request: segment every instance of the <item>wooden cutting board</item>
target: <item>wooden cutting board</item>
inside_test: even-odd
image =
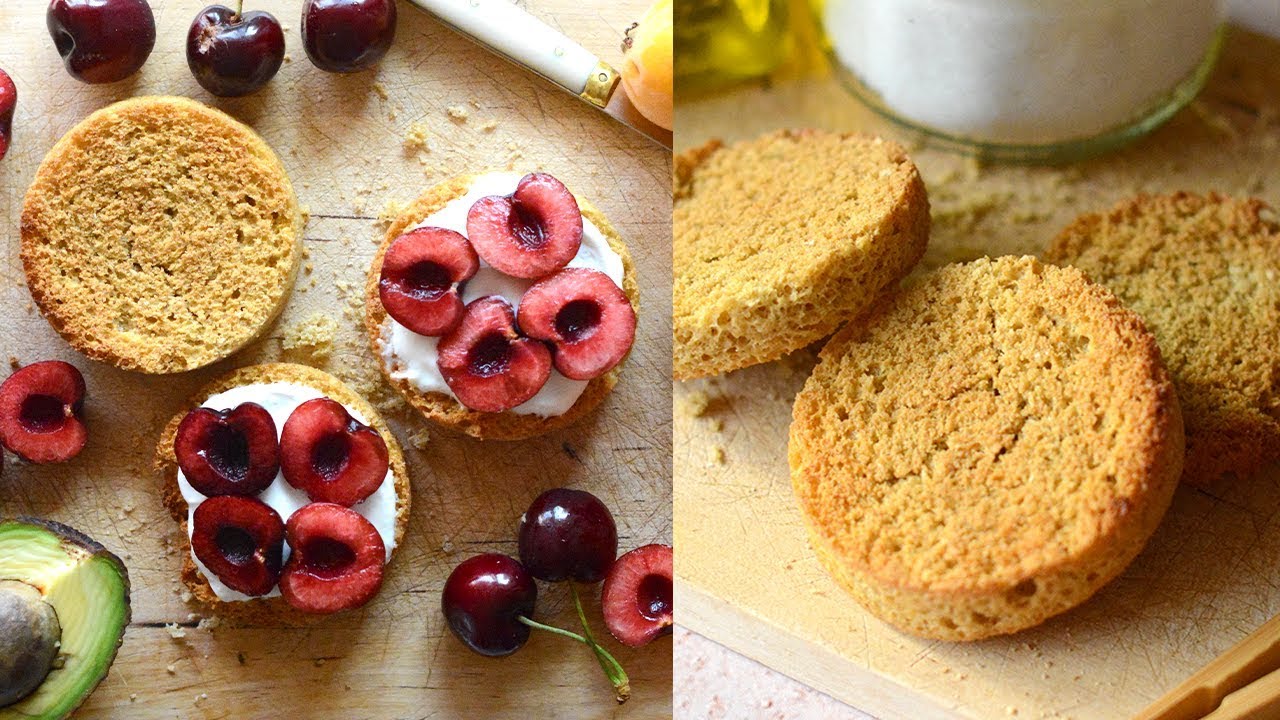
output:
[[[159,41],[140,77],[104,88],[80,84],[65,73],[45,28],[43,0],[0,2],[0,65],[13,75],[20,93],[13,148],[0,167],[0,359],[67,359],[85,371],[90,445],[66,465],[40,467],[8,462],[0,479],[0,515],[27,514],[52,518],[84,530],[126,559],[133,585],[133,620],[111,673],[76,717],[91,718],[527,718],[670,717],[671,643],[665,640],[632,652],[608,641],[630,673],[635,696],[619,709],[589,651],[564,639],[537,635],[518,654],[498,662],[473,655],[446,631],[438,603],[443,581],[456,562],[483,550],[513,553],[517,518],[534,495],[551,486],[575,486],[597,493],[614,511],[623,549],[671,540],[670,325],[670,155],[548,84],[475,46],[407,3],[401,3],[397,40],[379,70],[350,76],[327,75],[309,65],[300,43],[300,0],[249,0],[245,8],[268,9],[284,22],[290,59],[261,95],[217,102],[196,84],[184,62],[186,27],[202,3],[154,0]],[[144,94],[180,94],[211,102],[256,128],[279,153],[312,217],[305,233],[309,263],[282,318],[260,342],[210,369],[169,377],[148,377],[90,362],[67,347],[31,306],[17,254],[21,200],[42,156],[61,135],[89,112],[118,99]],[[356,299],[383,228],[376,220],[389,201],[409,201],[430,184],[460,173],[505,167],[549,170],[605,211],[632,248],[643,289],[637,346],[617,388],[601,409],[572,429],[520,443],[484,443],[433,432],[389,396],[365,347]],[[172,549],[176,527],[161,506],[149,459],[162,425],[200,385],[235,367],[281,358],[311,362],[336,373],[390,408],[389,419],[406,450],[414,491],[411,523],[380,596],[363,610],[302,627],[195,627],[203,613],[179,598],[180,553]],[[585,5],[571,0],[535,0],[526,8],[617,66],[623,31],[648,5],[642,0]],[[327,363],[281,348],[297,325],[319,314],[337,321],[335,349]],[[565,586],[541,587],[540,616],[566,628],[576,623]],[[413,123],[427,128],[429,152],[404,146]],[[418,449],[409,438],[426,428],[431,438]],[[604,633],[594,594],[588,612]],[[186,637],[171,638],[170,623],[177,623]]]
[[[709,380],[675,385],[677,597],[681,624],[864,710],[886,719],[1026,717],[1098,719],[1129,717],[1280,610],[1280,469],[1201,491],[1184,488],[1148,548],[1122,576],[1081,607],[1026,633],[972,644],[932,642],[904,636],[866,614],[822,572],[808,547],[791,491],[785,453],[792,400],[814,364],[814,347],[779,362]],[[1037,253],[1076,213],[1104,208],[1137,191],[1216,190],[1280,201],[1280,42],[1238,31],[1230,36],[1222,63],[1201,99],[1153,136],[1120,154],[1064,168],[991,167],[929,149],[865,111],[828,77],[781,81],[677,105],[678,146],[690,147],[716,135],[732,141],[786,125],[860,129],[896,137],[911,147],[929,188],[934,226],[924,268],[986,255]]]

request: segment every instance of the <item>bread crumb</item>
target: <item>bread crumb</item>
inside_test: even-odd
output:
[[[411,155],[416,154],[430,152],[431,149],[429,143],[430,133],[425,123],[421,122],[414,122],[410,126],[403,140],[403,147],[406,153]]]
[[[480,130],[487,133],[494,131],[498,127],[499,123],[496,119],[491,119],[486,121],[480,126]]]
[[[130,702],[136,702],[137,698],[137,693],[131,693],[129,697]]]
[[[711,447],[711,464],[724,466],[726,463],[726,455],[724,447],[718,444],[716,444]]]
[[[373,82],[372,87],[373,91],[384,101],[389,98],[388,92],[382,82]]]
[[[197,629],[211,633],[221,625],[221,618],[217,616],[209,616],[201,619],[197,625]]]
[[[337,321],[320,313],[316,313],[286,329],[282,339],[282,349],[286,354],[304,358],[319,363],[327,362],[331,356],[337,331]]]
[[[191,592],[187,589],[183,589],[180,594],[180,598],[185,604],[191,601],[193,596]]]
[[[447,108],[447,113],[450,118],[451,119],[457,122],[464,122],[468,119],[470,112],[466,106],[462,105],[452,105]]]
[[[165,667],[168,674],[172,675],[176,674],[176,665],[173,663],[171,663]]]
[[[16,370],[20,369],[21,365],[19,359],[15,356],[10,356],[9,363],[12,370]]]
[[[430,439],[430,435],[427,429],[423,428],[418,428],[409,435],[408,439],[411,446],[419,450],[423,450],[427,448]]]
[[[310,209],[308,205],[299,205],[299,211],[302,223],[304,226],[309,223],[310,217],[311,216]]]
[[[389,227],[392,222],[400,215],[407,203],[395,200],[388,200],[385,204],[376,221],[376,224],[382,227]]]
[[[706,392],[700,390],[689,393],[684,396],[684,405],[689,415],[693,417],[702,417],[706,412],[710,404],[710,398]]]
[[[168,633],[171,639],[178,640],[186,637],[186,632],[184,628],[175,623],[165,624],[165,629]]]
[[[718,418],[710,418],[707,423],[710,430],[714,433],[719,433],[723,431],[724,423],[722,419]]]
[[[315,659],[314,664],[317,667],[321,667],[326,663],[326,659],[322,657]]]

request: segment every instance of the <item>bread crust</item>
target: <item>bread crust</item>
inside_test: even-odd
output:
[[[292,363],[271,363],[241,368],[215,380],[196,393],[174,416],[162,431],[154,459],[154,466],[161,479],[161,498],[170,515],[180,526],[182,539],[179,549],[183,556],[182,580],[195,602],[226,618],[247,623],[308,622],[325,617],[302,613],[289,606],[282,597],[263,598],[227,603],[218,599],[192,558],[187,523],[188,506],[178,486],[178,464],[173,448],[179,425],[190,411],[200,406],[211,396],[241,386],[258,383],[288,382],[313,388],[333,400],[358,411],[383,438],[386,443],[397,500],[394,536],[397,551],[402,545],[411,510],[411,485],[402,450],[395,436],[373,406],[335,377],[318,369]]]
[[[1273,211],[1259,199],[1233,199],[1213,193],[1205,195],[1181,192],[1161,196],[1141,195],[1121,202],[1105,212],[1082,215],[1059,233],[1044,255],[1051,262],[1074,265],[1117,294],[1125,304],[1143,316],[1161,346],[1182,403],[1187,429],[1187,457],[1183,481],[1204,487],[1225,476],[1246,477],[1280,458],[1280,259],[1280,226]]]
[[[408,229],[442,208],[450,201],[467,194],[477,175],[455,177],[429,189],[401,212],[391,224],[371,264],[365,287],[366,303],[365,324],[372,352],[388,382],[416,409],[428,420],[447,429],[481,439],[492,440],[520,440],[550,432],[573,424],[597,407],[614,387],[626,358],[607,373],[590,381],[577,401],[563,414],[551,418],[509,412],[489,413],[471,410],[444,393],[418,391],[408,380],[393,378],[382,351],[383,327],[388,317],[379,297],[379,280],[384,256],[391,243]],[[634,263],[626,246],[607,218],[584,198],[574,194],[584,217],[598,227],[611,247],[622,258],[624,269],[623,290],[639,317],[639,290],[635,275]]]
[[[820,362],[795,401],[788,451],[792,482],[810,538],[822,566],[871,613],[913,635],[944,640],[973,640],[1029,628],[1084,601],[1123,570],[1141,550],[1168,508],[1182,468],[1185,437],[1177,398],[1154,339],[1137,315],[1076,269],[1044,265],[1031,258],[1002,258],[944,267],[896,296],[882,299],[866,317],[843,328],[820,353]]]
[[[673,375],[678,380],[706,377],[774,360],[825,338],[845,322],[867,310],[880,293],[908,274],[925,252],[930,221],[927,193],[918,171],[899,144],[866,135],[815,130],[782,130],[729,146],[715,140],[675,157],[674,202]]]
[[[301,215],[291,183],[278,157],[254,130],[218,110],[188,99],[172,97],[140,97],[112,104],[92,114],[63,136],[46,155],[25,197],[21,225],[21,257],[32,297],[46,319],[71,345],[89,357],[128,370],[160,374],[196,369],[226,357],[258,337],[281,313],[296,277],[301,251]]]

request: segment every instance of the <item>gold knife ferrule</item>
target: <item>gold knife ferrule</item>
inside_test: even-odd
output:
[[[588,78],[585,88],[580,95],[582,99],[598,107],[602,108],[606,106],[620,78],[620,74],[613,68],[602,60],[591,73]]]

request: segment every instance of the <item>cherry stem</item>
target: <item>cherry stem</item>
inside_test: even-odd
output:
[[[543,624],[524,616],[518,616],[517,620],[528,627],[546,631],[569,638],[581,643],[589,645],[591,644],[588,639],[578,634],[567,630],[552,626]]]
[[[235,15],[235,19],[239,19],[242,14],[243,10],[243,0],[238,0],[237,5],[237,9]]]
[[[630,697],[629,678],[619,662],[606,650],[596,642],[592,633],[575,583],[570,580],[569,584],[576,609],[583,628],[585,637],[594,652],[601,667],[613,685],[616,699],[619,704],[625,703]]]

